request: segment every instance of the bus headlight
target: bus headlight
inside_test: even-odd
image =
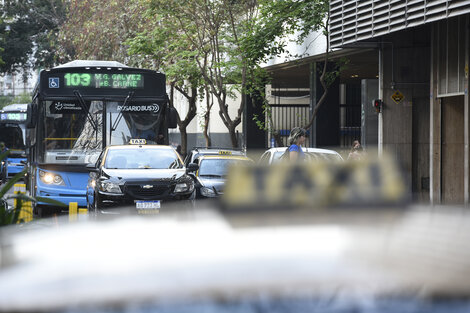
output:
[[[102,182],[98,182],[99,190],[105,192],[110,193],[114,193],[121,194],[121,190],[118,183],[106,181],[100,181]]]
[[[42,182],[46,184],[54,185],[58,185],[65,186],[65,183],[61,176],[58,174],[53,173],[49,172],[44,172],[46,171],[39,170],[39,176]]]

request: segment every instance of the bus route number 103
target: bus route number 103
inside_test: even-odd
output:
[[[65,81],[65,86],[68,87],[74,87],[81,86],[86,87],[90,86],[92,78],[91,74],[85,73],[67,73],[64,75]]]

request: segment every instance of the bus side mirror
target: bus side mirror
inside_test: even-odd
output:
[[[36,105],[33,103],[29,103],[27,107],[27,119],[26,124],[27,128],[35,128],[36,126],[36,121],[35,117],[37,116],[37,105]]]
[[[168,121],[168,128],[177,128],[177,112],[175,108],[173,107],[169,107],[168,114],[169,112]]]

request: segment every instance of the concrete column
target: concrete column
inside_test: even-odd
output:
[[[383,45],[382,45],[379,50],[379,60],[378,64],[379,70],[379,85],[378,96],[383,102],[384,92],[384,63],[383,65],[384,56]],[[378,116],[378,140],[377,145],[378,151],[378,155],[380,158],[383,154],[383,113],[379,111]],[[393,72],[393,67],[392,70]]]
[[[469,205],[469,173],[469,137],[469,97],[468,93],[469,81],[468,75],[469,76],[468,70],[469,66],[469,29],[468,31],[469,24],[469,20],[467,15],[465,23],[465,66],[464,89],[465,93],[464,94],[464,201],[465,205]]]
[[[309,82],[310,92],[310,117],[312,116],[313,112],[314,109],[317,103],[317,62],[313,62],[311,63],[310,64],[310,78]],[[317,146],[316,137],[316,121],[318,117],[318,113],[317,116],[313,122],[313,123],[310,129],[310,145],[311,147],[315,147]]]
[[[429,153],[430,151],[430,170],[429,168],[430,176],[430,204],[441,204],[441,134],[442,136],[441,127],[441,101],[437,97],[438,69],[438,40],[436,40],[437,32],[437,25],[432,26],[431,47],[430,96],[430,145]]]

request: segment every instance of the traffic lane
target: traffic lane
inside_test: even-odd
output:
[[[347,217],[336,223],[337,215],[317,224],[317,211],[303,216],[303,224],[282,223],[283,215],[271,216],[269,212],[260,212],[256,222],[247,227],[232,227],[229,220],[234,217],[211,210],[195,210],[189,215],[176,214],[151,218],[126,217],[103,223],[78,223],[61,228],[60,237],[56,231],[28,232],[22,236],[9,236],[9,253],[14,256],[11,265],[0,269],[0,310],[65,310],[72,307],[126,307],[129,303],[153,305],[165,304],[170,306],[203,299],[207,301],[241,304],[254,299],[330,299],[322,304],[334,306],[346,300],[352,301],[350,308],[361,308],[365,301],[371,305],[377,300],[401,301],[401,297],[412,302],[417,313],[423,309],[432,312],[435,301],[425,302],[430,297],[461,299],[468,299],[470,284],[466,278],[469,273],[470,259],[468,244],[470,218],[463,208],[437,210],[433,207],[414,207],[409,210],[392,213],[393,219],[383,218],[384,210],[376,210],[367,224],[346,223]],[[265,220],[277,221],[272,226],[266,225]],[[346,216],[356,214],[350,211],[342,213]]]

